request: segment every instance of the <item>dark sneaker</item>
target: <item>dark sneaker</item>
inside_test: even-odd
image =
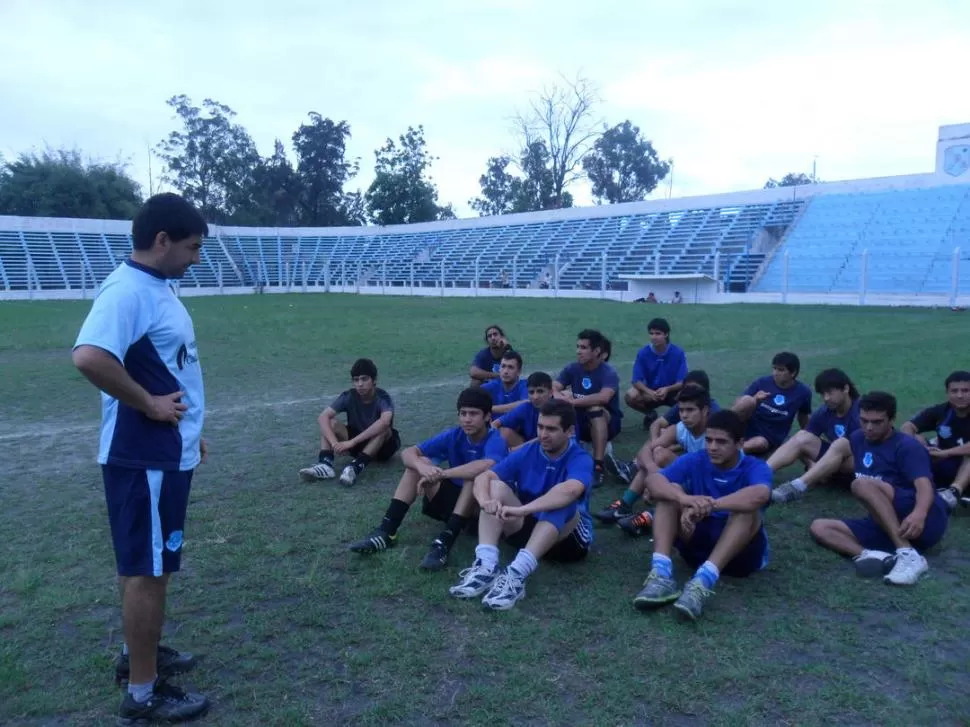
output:
[[[420,569],[428,571],[438,571],[443,569],[447,563],[449,551],[441,541],[436,539],[432,544],[428,552],[420,564]]]
[[[630,507],[624,504],[622,500],[615,500],[606,508],[594,514],[594,517],[604,524],[614,524],[621,518],[630,514]]]
[[[657,420],[659,415],[656,411],[652,411],[644,415],[642,425],[644,430],[649,430],[653,422]]]
[[[397,536],[389,535],[381,529],[377,527],[374,531],[364,538],[351,544],[348,548],[353,552],[365,554],[371,554],[383,551],[396,546]]]
[[[181,653],[169,647],[160,644],[157,649],[157,675],[160,680],[190,672],[197,664],[197,659],[192,653]],[[115,680],[118,685],[128,681],[130,669],[129,656],[122,653],[115,662]]]
[[[702,614],[705,602],[713,595],[713,591],[705,587],[701,581],[696,578],[692,578],[685,586],[682,593],[674,604],[674,608],[686,618],[692,621],[696,621]]]
[[[638,473],[638,467],[635,461],[617,461],[617,473],[616,475],[620,481],[629,486]]]
[[[675,580],[662,576],[656,570],[651,570],[642,588],[634,599],[634,606],[639,610],[645,610],[662,606],[678,600],[682,593]]]
[[[618,520],[617,523],[618,527],[633,537],[640,537],[646,534],[651,529],[653,519],[651,513],[645,510],[634,515],[629,515]]]
[[[596,465],[594,468],[592,486],[593,489],[599,488],[603,483],[605,473],[602,467]]]
[[[140,703],[135,701],[131,694],[127,694],[121,705],[117,725],[146,725],[154,723],[175,723],[189,721],[204,714],[210,706],[209,700],[201,694],[188,693],[162,680],[157,680],[152,696],[146,702]]]

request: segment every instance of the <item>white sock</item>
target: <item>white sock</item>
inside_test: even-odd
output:
[[[136,702],[141,703],[147,702],[153,694],[156,679],[154,677],[151,681],[141,684],[137,684],[129,682],[128,691]]]
[[[793,488],[800,492],[805,492],[808,486],[800,478],[796,478],[790,481]]]
[[[475,553],[476,558],[482,562],[483,567],[490,571],[495,570],[498,565],[499,559],[499,551],[497,546],[491,545],[480,545],[476,546]]]
[[[125,656],[129,655],[129,651],[128,646],[126,642],[123,642],[122,647],[122,655],[126,655]]]
[[[524,579],[533,573],[538,568],[538,561],[532,553],[523,548],[519,550],[515,558],[509,567]]]

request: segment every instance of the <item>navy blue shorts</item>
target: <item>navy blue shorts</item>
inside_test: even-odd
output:
[[[862,547],[869,550],[878,550],[891,553],[895,552],[896,547],[889,537],[871,517],[842,520]],[[917,550],[922,552],[931,548],[943,538],[948,522],[948,511],[941,498],[937,495],[927,514],[923,532],[912,544]],[[893,504],[897,517],[901,521],[911,513],[916,503],[916,490],[910,489],[894,488]]]
[[[684,541],[678,536],[674,544],[681,556],[691,567],[697,568],[708,559],[727,524],[727,518],[708,517],[697,524],[694,533],[689,541]],[[734,577],[745,577],[766,567],[768,560],[768,540],[763,526],[743,550],[722,569],[722,574]]]
[[[943,459],[932,459],[932,471],[934,482],[937,487],[946,487],[951,485],[954,481],[963,459],[962,457],[950,457]]]
[[[578,508],[578,503],[574,503],[568,507],[546,513],[531,514],[524,518],[523,525],[518,531],[505,536],[506,542],[517,548],[525,548],[536,525],[541,521],[552,522],[561,531],[562,527],[574,516]],[[576,562],[583,559],[588,555],[591,544],[583,538],[584,527],[581,520],[572,532],[554,545],[545,555],[542,559],[563,563]],[[556,524],[562,519],[561,515],[571,508],[571,514],[560,524]]]
[[[193,471],[169,471],[134,469],[109,465],[102,465],[106,503],[119,576],[158,576],[179,571],[184,527]]]
[[[765,432],[761,426],[753,418],[748,421],[744,436],[745,441],[758,437],[764,438],[768,443],[769,447],[768,451],[758,456],[766,458],[783,444],[785,439],[784,434],[780,440],[777,440],[775,436]]]
[[[584,410],[577,409],[577,428],[578,438],[580,442],[592,442],[590,423],[590,419]],[[608,441],[614,440],[621,430],[622,424],[621,418],[611,415],[608,425]]]

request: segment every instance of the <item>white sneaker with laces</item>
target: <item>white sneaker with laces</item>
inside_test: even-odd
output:
[[[347,465],[343,470],[339,480],[340,484],[348,487],[354,485],[358,474],[352,465]]]
[[[887,575],[894,566],[896,556],[892,553],[876,550],[864,550],[861,554],[857,556],[852,560],[857,573],[861,577],[875,577]]]
[[[459,583],[449,589],[449,593],[454,597],[464,599],[479,597],[486,593],[492,586],[498,574],[498,568],[487,569],[480,560],[476,559],[470,567],[459,572]]]
[[[482,600],[483,605],[489,609],[502,611],[511,609],[518,601],[525,597],[525,580],[511,568],[507,568],[496,577],[494,584]]]
[[[947,507],[948,511],[951,512],[956,509],[959,503],[959,499],[956,492],[953,488],[947,487],[949,488],[941,488],[936,491],[938,496],[941,498]]]
[[[917,583],[920,578],[928,572],[928,564],[925,558],[912,548],[905,548],[897,551],[895,564],[891,571],[883,578],[885,582],[897,585],[911,585]]]
[[[306,482],[333,478],[335,475],[335,470],[331,464],[324,462],[320,462],[313,466],[301,469],[299,472],[301,479]]]

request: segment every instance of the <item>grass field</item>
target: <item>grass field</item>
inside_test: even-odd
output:
[[[455,422],[454,402],[486,324],[500,323],[526,359],[525,371],[556,370],[574,357],[575,334],[585,326],[601,328],[614,342],[613,361],[626,381],[649,315],[664,311],[692,365],[710,372],[714,397],[727,404],[752,378],[769,372],[772,353],[788,348],[801,355],[805,382],[823,367],[839,365],[864,389],[881,388],[896,393],[903,417],[942,398],[946,373],[970,366],[966,319],[948,311],[766,306],[655,307],[562,300],[447,300],[317,295],[186,298],[194,319],[207,382],[209,461],[195,477],[182,571],[172,583],[165,642],[205,655],[200,667],[181,681],[214,698],[207,725],[669,725],[734,724],[945,725],[970,720],[967,702],[970,537],[966,517],[955,518],[926,580],[910,590],[857,579],[848,564],[812,545],[806,528],[813,517],[859,513],[847,495],[823,491],[802,502],[768,510],[772,560],[768,570],[745,581],[722,580],[700,624],[684,624],[669,611],[637,613],[631,601],[647,572],[650,543],[599,527],[592,556],[579,566],[543,565],[529,583],[528,597],[509,613],[496,614],[447,596],[458,570],[471,562],[474,542],[460,539],[446,573],[428,576],[416,567],[439,527],[412,510],[395,550],[373,557],[352,556],[345,544],[377,525],[400,473],[400,463],[371,467],[353,489],[299,483],[297,469],[316,460],[316,415],[349,381],[349,366],[357,356],[372,356],[380,366],[380,383],[396,397],[398,427],[406,445]],[[23,725],[96,725],[110,720],[122,696],[112,682],[112,662],[121,641],[114,571],[96,452],[97,396],[71,367],[68,352],[89,302],[37,302],[0,304],[0,463],[0,723]],[[638,417],[628,413],[617,449],[631,455],[643,440]],[[594,493],[593,507],[601,507],[623,490],[613,482]]]

